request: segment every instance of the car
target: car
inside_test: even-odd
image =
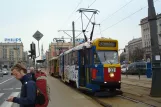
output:
[[[125,74],[128,69],[128,65],[127,64],[123,64],[122,66],[121,64],[121,73],[124,74]]]
[[[10,72],[6,69],[2,69],[2,71],[4,75],[8,75],[9,73]]]
[[[146,62],[133,62],[135,63],[131,63],[128,67],[127,73],[130,74],[134,75],[132,74],[138,74],[145,75],[146,73]]]

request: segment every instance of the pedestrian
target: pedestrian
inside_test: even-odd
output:
[[[20,64],[17,64],[13,66],[11,70],[13,75],[17,79],[20,81],[21,81],[22,85],[21,88],[21,92],[20,97],[16,97],[10,96],[7,100],[8,102],[12,102],[20,104],[20,107],[35,107],[36,93],[36,83],[30,79],[29,78],[27,74],[26,76],[27,70],[24,66]]]
[[[34,67],[30,67],[30,72],[26,75],[28,75],[30,79],[36,82],[35,73]]]
[[[50,99],[50,90],[49,86],[47,82],[47,77],[45,73],[44,73],[39,67],[35,74],[36,80],[37,80],[36,83],[37,87],[39,87],[39,88],[45,97],[45,103],[42,105],[38,105],[37,103],[36,107],[47,107]]]

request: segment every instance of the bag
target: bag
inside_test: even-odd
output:
[[[50,97],[49,94],[50,96],[50,89],[47,83],[46,74],[42,72],[39,72],[35,74],[36,81],[36,85],[38,89],[37,93],[38,95],[37,94],[38,99],[37,97],[37,102],[36,103],[40,105],[44,105],[42,106],[47,107]],[[45,102],[44,100],[45,98]]]
[[[39,91],[41,90],[37,88],[36,99],[36,104],[42,105],[45,104],[46,99],[45,98],[45,97],[41,91]]]
[[[36,98],[35,104],[37,104],[41,105],[45,104],[45,102],[46,100],[44,95],[38,87],[36,87],[36,96],[35,100]],[[25,86],[25,90],[27,90],[27,85],[26,87],[27,83],[26,81]],[[26,93],[27,93],[27,92],[26,91]]]

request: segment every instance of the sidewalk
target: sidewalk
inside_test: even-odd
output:
[[[147,88],[151,88],[151,86],[152,78],[148,78],[144,75],[142,75],[141,74],[140,79],[139,79],[138,75],[131,75],[125,76],[127,75],[122,75],[121,78],[121,82],[125,84],[128,84],[135,85]]]
[[[51,101],[49,103],[48,107],[102,107],[101,105],[96,102],[91,98],[83,94],[78,91],[75,90],[77,89],[72,89],[71,87],[64,84],[64,83],[57,79],[48,75],[48,78],[47,78],[49,86],[50,86],[50,95]],[[43,68],[42,71],[44,70]],[[48,74],[47,71],[46,73]]]
[[[123,91],[123,95],[127,96],[134,99],[144,102],[149,104],[154,105],[158,107],[161,107],[161,96],[160,98],[152,97],[150,96],[151,86],[152,78],[148,78],[145,76],[141,76],[139,80],[139,78],[138,75],[128,75],[128,77],[125,76],[127,75],[123,75],[121,76],[122,78],[121,90]]]

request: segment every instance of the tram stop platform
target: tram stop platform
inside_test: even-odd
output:
[[[146,75],[142,75],[141,74],[140,79],[138,75],[122,75],[121,78],[121,90],[123,91],[123,95],[127,96],[134,99],[141,101],[145,103],[153,105],[157,107],[161,107],[161,97],[151,97],[150,94],[152,79],[153,78],[147,78]]]
[[[93,99],[86,95],[69,86],[59,80],[59,79],[49,76],[49,74],[47,80],[50,87],[50,95],[51,101],[49,103],[48,107],[103,107],[95,101]]]

